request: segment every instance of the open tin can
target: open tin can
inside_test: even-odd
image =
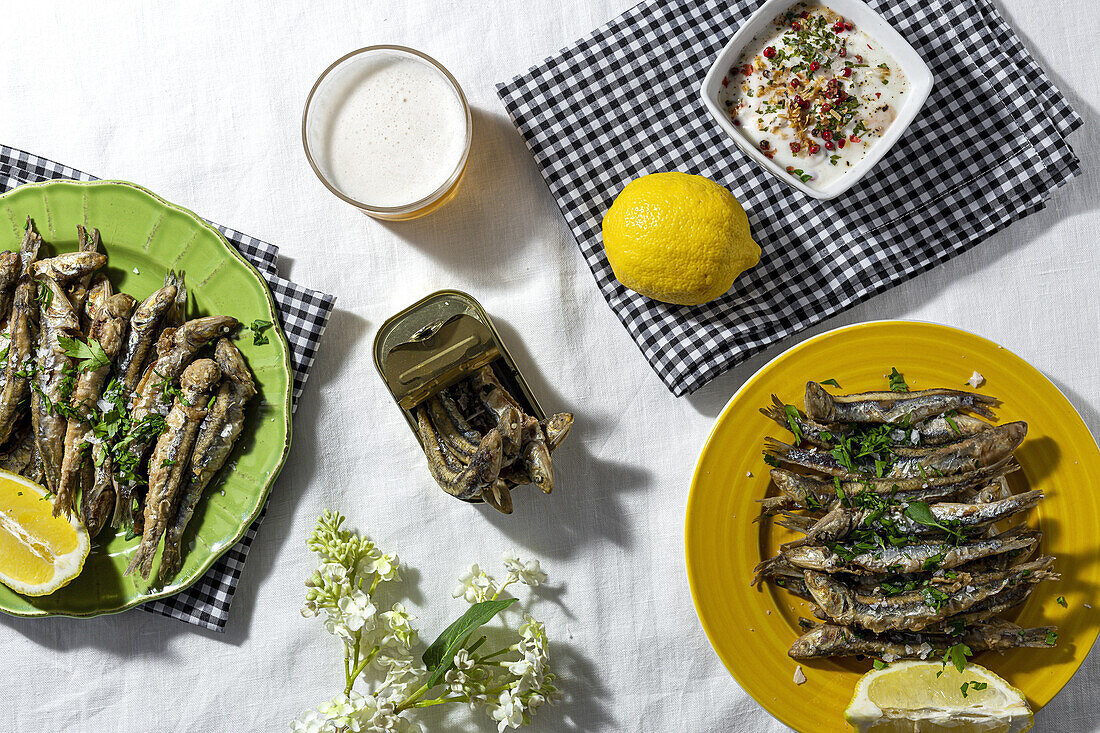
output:
[[[500,382],[530,415],[542,420],[545,415],[487,313],[472,296],[458,290],[442,290],[429,295],[388,319],[382,324],[374,341],[373,354],[376,367],[416,438],[420,442],[414,409],[432,396],[466,378],[486,365],[490,366]]]

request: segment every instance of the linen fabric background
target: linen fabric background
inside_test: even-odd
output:
[[[673,398],[605,302],[530,154],[498,99],[494,84],[512,78],[632,7],[632,0],[502,0],[474,4],[455,0],[264,2],[161,4],[12,2],[3,7],[12,40],[0,71],[0,142],[103,176],[130,179],[210,219],[280,247],[279,274],[339,297],[295,415],[294,444],[246,563],[223,635],[140,611],[85,621],[0,619],[6,727],[14,731],[285,730],[288,720],[343,688],[337,642],[298,611],[313,561],[303,542],[321,510],[335,508],[418,571],[409,574],[410,606],[429,641],[463,609],[450,595],[458,574],[473,561],[499,573],[504,549],[539,558],[552,577],[532,612],[545,621],[569,703],[537,713],[531,731],[744,731],[774,733],[786,730],[740,690],[710,649],[693,611],[683,559],[683,517],[693,467],[714,418],[731,394],[764,361],[805,336],[845,324],[879,318],[931,319],[974,331],[1027,358],[1066,391],[1095,433],[1100,431],[1100,373],[1094,341],[1100,323],[1098,183],[1100,82],[1094,70],[1095,29],[1090,8],[1073,0],[996,2],[1086,124],[1071,137],[1083,174],[1051,196],[1046,207],[942,265],[756,355],[683,399]],[[382,320],[431,291],[456,286],[476,296],[493,316],[545,408],[577,412],[577,428],[555,455],[558,482],[552,496],[521,490],[510,518],[457,502],[432,485],[415,441],[374,370],[369,347]],[[472,103],[476,128],[468,176],[454,202],[422,221],[388,225],[369,220],[328,193],[309,170],[299,143],[302,104],[316,76],[335,58],[371,42],[408,44],[439,58],[458,78]],[[1095,652],[1068,688],[1038,716],[1038,731],[1094,731],[1100,693],[1100,658]],[[429,731],[496,731],[487,717],[473,725],[429,717]]]

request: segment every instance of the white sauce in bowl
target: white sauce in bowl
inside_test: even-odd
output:
[[[892,123],[910,86],[897,62],[872,38],[830,9],[818,3],[803,2],[777,17],[764,32],[753,39],[724,79],[719,101],[740,133],[788,173],[814,188],[825,188],[864,158]]]

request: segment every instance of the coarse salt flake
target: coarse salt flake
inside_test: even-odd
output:
[[[983,375],[975,370],[966,382],[973,388],[978,388],[982,386],[986,381]]]
[[[807,679],[802,669],[801,665],[797,665],[794,673],[793,680],[796,685],[801,685],[805,683]]]

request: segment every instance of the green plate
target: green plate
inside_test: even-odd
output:
[[[187,315],[231,314],[246,324],[258,319],[279,323],[274,301],[262,277],[217,231],[193,213],[169,203],[137,185],[120,181],[81,182],[59,180],[25,185],[0,196],[0,249],[17,249],[27,215],[31,217],[48,246],[45,251],[75,251],[78,224],[99,228],[108,258],[106,273],[116,289],[142,299],[161,286],[167,269],[185,270],[190,296]],[[23,597],[0,584],[0,611],[19,616],[92,616],[118,612],[150,600],[173,595],[197,581],[223,553],[240,539],[259,512],[289,450],[291,435],[291,392],[293,383],[287,342],[281,328],[271,328],[267,345],[255,346],[247,331],[236,343],[246,357],[260,394],[249,403],[243,435],[223,470],[215,477],[197,508],[183,541],[186,552],[181,572],[166,586],[156,582],[157,563],[149,581],[123,575],[138,541],[106,530],[95,541],[80,577],[53,594],[37,598]]]

